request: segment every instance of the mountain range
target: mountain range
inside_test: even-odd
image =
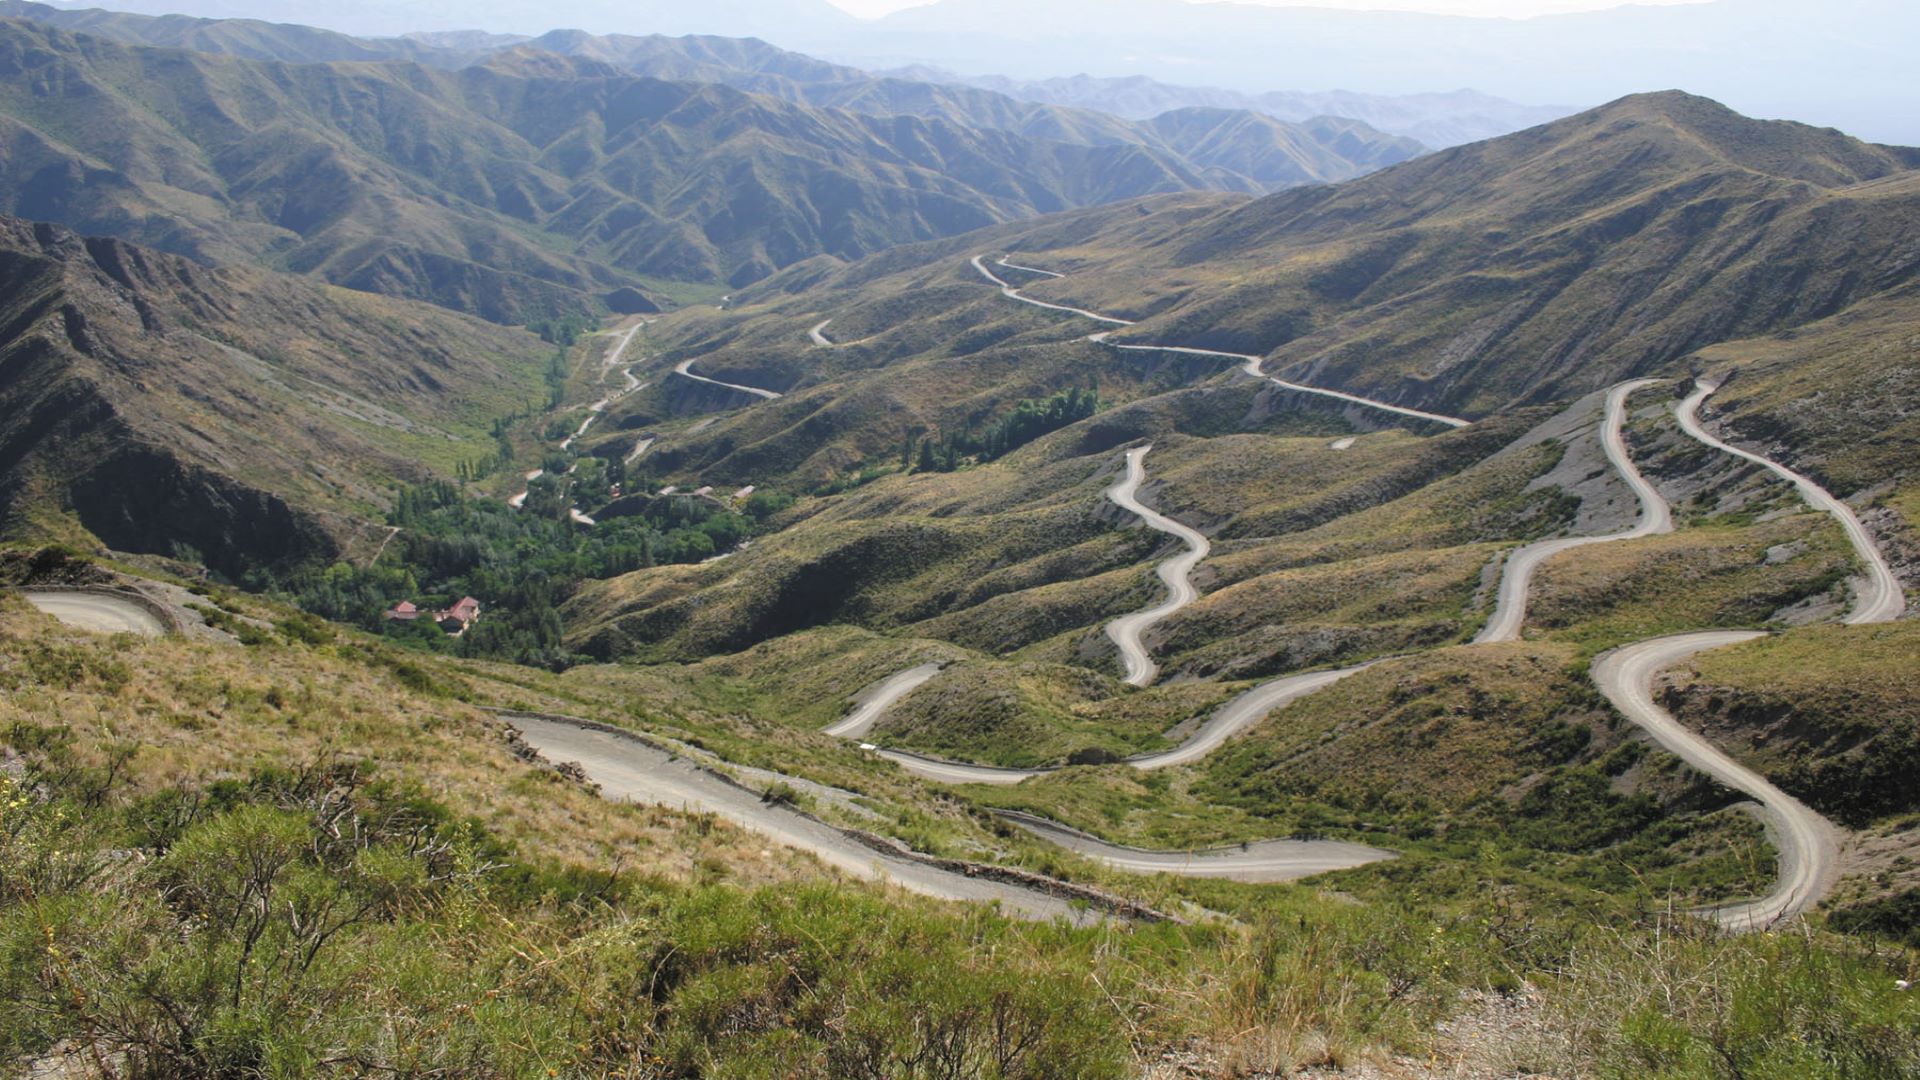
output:
[[[520,0],[458,11],[347,0],[329,18],[425,32],[377,39],[275,25],[1,4],[0,145],[0,998],[0,1073],[45,1076],[607,1075],[1032,1080],[1161,1076],[1920,1076],[1920,709],[1910,597],[1920,569],[1920,152],[1662,90],[1432,152],[1358,120],[1272,116],[1317,100],[1409,125],[1524,122],[1481,98],[1233,98],[1151,82],[972,85],[881,75],[744,39],[518,31],[542,15]],[[961,51],[1063,27],[1115,44],[1173,10],[1156,2],[950,0],[866,26],[820,4],[607,2],[554,11],[896,33],[1004,19],[946,43]],[[1341,17],[1195,5],[1206,26],[1358,25]],[[1140,105],[1135,116],[1028,99],[1053,94]]]
[[[1255,111],[1297,123],[1319,117],[1341,117],[1360,120],[1381,131],[1409,137],[1431,147],[1442,148],[1496,137],[1564,117],[1577,110],[1563,107],[1522,105],[1471,90],[1391,96],[1339,91],[1320,92],[1280,91],[1249,93],[1213,87],[1173,85],[1142,76],[1099,78],[1086,75],[1040,79],[1017,79],[998,75],[966,76],[932,66],[914,66],[890,73],[914,81],[964,85],[995,91],[1024,101],[1094,110],[1125,117],[1146,119],[1179,109],[1199,107]]]
[[[1572,109],[1520,105],[1471,91],[1397,96],[1273,91],[1257,95],[1216,88],[1174,86],[1142,77],[1099,79],[1087,76],[1024,81],[1000,76],[967,77],[923,64],[875,74],[739,37],[606,34],[558,29],[537,35],[450,31],[409,33],[398,37],[360,38],[321,29],[246,19],[203,19],[177,15],[160,17],[88,8],[70,9],[24,0],[5,0],[0,13],[128,42],[298,63],[344,60],[407,60],[452,69],[482,62],[493,53],[521,46],[599,60],[654,78],[720,83],[797,102],[883,115],[938,115],[978,125],[1040,133],[1063,130],[1088,131],[1125,142],[1134,137],[1121,124],[1105,129],[1091,111],[1139,121],[1190,107],[1250,111],[1297,123],[1332,117],[1348,119],[1437,148],[1495,136],[1566,115]],[[1080,110],[1068,117],[1051,110],[1019,109],[1016,101]]]
[[[1189,3],[1184,0],[945,0],[859,21],[826,3],[731,2],[688,10],[672,4],[617,5],[594,0],[538,5],[502,0],[452,11],[411,0],[406,3],[337,5],[306,16],[326,26],[364,35],[467,28],[534,35],[564,24],[599,33],[698,33],[759,36],[779,45],[875,70],[925,64],[963,73],[1039,81],[1082,74],[1100,78],[1143,76],[1175,85],[1203,84],[1254,95],[1288,89],[1341,89],[1375,95],[1425,94],[1465,87],[1519,101],[1589,106],[1635,92],[1674,86],[1721,100],[1750,115],[1794,119],[1881,140],[1920,142],[1901,43],[1920,35],[1915,8],[1898,0],[1850,0],[1813,6],[1793,0],[1715,0],[1685,4],[1635,5],[1526,19],[1498,19],[1241,3]],[[277,19],[284,9],[256,0],[123,0],[127,10]]]
[[[508,322],[596,307],[607,293],[672,284],[738,286],[819,254],[851,259],[902,242],[955,234],[999,221],[1153,193],[1208,188],[1248,191],[1348,175],[1412,155],[1419,147],[1347,121],[1294,126],[1254,114],[1197,111],[1152,124],[1024,104],[981,92],[955,93],[1027,130],[970,125],[978,108],[879,114],[813,107],[704,82],[674,82],[628,74],[601,61],[521,47],[454,70],[402,62],[293,64],[124,44],[15,20],[0,26],[0,60],[10,76],[0,98],[8,211],[221,262],[251,259],[358,288],[422,298]],[[293,52],[326,51],[299,34]],[[265,37],[247,34],[247,51],[263,50]]]

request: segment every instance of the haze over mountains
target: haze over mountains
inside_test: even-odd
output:
[[[1344,177],[1412,156],[1419,145],[1340,120],[1294,126],[1257,114],[1196,110],[1149,124],[1019,102],[983,91],[957,90],[933,100],[915,99],[922,87],[834,71],[804,84],[764,68],[810,70],[822,65],[746,42],[731,45],[750,59],[724,63],[702,42],[636,43],[668,54],[673,72],[790,89],[790,98],[851,98],[852,111],[742,93],[711,81],[671,82],[631,74],[602,60],[523,48],[485,55],[474,66],[306,65],[117,44],[35,23],[9,22],[0,28],[9,79],[0,96],[6,122],[6,210],[221,262],[255,258],[352,286],[424,298],[497,319],[528,321],[654,281],[741,285],[821,253],[845,258],[1023,216],[1154,193],[1209,188],[1248,191]],[[356,42],[220,24],[193,38],[254,55],[287,44],[297,56],[356,52]],[[562,38],[577,49],[617,54],[627,43]]]
[[[1717,98],[1750,115],[1795,119],[1883,141],[1920,142],[1903,43],[1920,38],[1920,12],[1899,0],[1850,0],[1818,5],[1789,0],[1712,0],[1708,3],[1634,7],[1516,20],[1158,0],[946,0],[870,21],[856,20],[821,0],[800,4],[735,1],[691,10],[669,3],[635,5],[588,2],[538,6],[514,0],[450,10],[425,4],[345,4],[312,13],[315,22],[354,33],[392,35],[425,28],[470,28],[535,35],[565,24],[600,33],[701,33],[760,36],[778,45],[876,69],[928,63],[970,76],[1004,75],[1019,79],[1144,76],[1175,85],[1217,86],[1246,93],[1340,90],[1390,95],[1448,92],[1467,87],[1527,104],[1587,107],[1633,92],[1675,87]],[[171,5],[153,0],[126,0],[126,10],[285,19],[278,5],[229,0]]]
[[[1212,87],[1179,86],[1139,76],[1100,78],[1085,75],[1026,80],[997,76],[965,76],[934,67],[923,66],[900,69],[898,75],[921,81],[967,85],[996,91],[1022,100],[1097,110],[1127,117],[1148,118],[1176,109],[1200,107],[1254,110],[1285,120],[1303,121],[1328,115],[1362,120],[1376,129],[1413,138],[1431,147],[1441,148],[1490,138],[1557,119],[1576,110],[1564,107],[1521,105],[1473,91],[1386,96],[1340,91],[1321,92],[1276,91],[1254,94]]]

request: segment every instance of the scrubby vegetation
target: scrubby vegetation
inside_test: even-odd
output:
[[[991,461],[1044,435],[1094,415],[1101,408],[1097,389],[1075,388],[1043,400],[1023,399],[1007,414],[993,419],[976,432],[970,422],[965,430],[919,441],[917,454],[914,448],[915,440],[910,438],[902,453],[903,461],[911,463],[921,472],[952,471],[964,460]]]
[[[1662,916],[1597,929],[1531,890],[1504,886],[1333,902],[1312,888],[1190,886],[1243,921],[1186,927],[1029,925],[819,878],[816,871],[765,864],[713,820],[613,806],[508,755],[459,702],[432,694],[395,708],[398,668],[363,638],[232,647],[63,634],[11,603],[0,612],[6,697],[0,721],[0,988],[15,1007],[0,1013],[0,1058],[16,1066],[66,1056],[131,1075],[409,1073],[870,1078],[1123,1077],[1171,1052],[1212,1076],[1445,1051],[1435,1021],[1521,992],[1534,1022],[1472,1051],[1536,1070],[1618,1076],[1896,1076],[1919,1068],[1920,1006],[1892,982],[1914,974],[1909,954],[1866,951],[1821,935],[1726,940]],[[480,669],[429,656],[414,666],[442,694],[527,694]]]

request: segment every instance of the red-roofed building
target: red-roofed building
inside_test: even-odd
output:
[[[384,613],[386,618],[390,620],[411,622],[418,619],[422,613],[416,605],[409,601],[403,601]]]
[[[435,618],[444,631],[454,636],[460,636],[477,620],[481,609],[479,601],[469,596],[462,599],[450,608],[436,614]]]

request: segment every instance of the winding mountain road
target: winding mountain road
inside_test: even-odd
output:
[[[1535,574],[1542,563],[1560,553],[1590,545],[1637,539],[1673,531],[1671,508],[1632,463],[1624,441],[1627,402],[1632,393],[1659,380],[1643,379],[1614,386],[1605,399],[1602,446],[1607,460],[1632,490],[1640,502],[1639,522],[1631,529],[1607,535],[1567,537],[1541,541],[1520,548],[1508,558],[1500,585],[1496,606],[1486,625],[1473,642],[1477,644],[1518,641],[1525,622],[1528,599]]]
[[[1764,927],[1801,914],[1824,897],[1836,876],[1840,829],[1677,721],[1653,700],[1659,672],[1701,653],[1766,637],[1763,632],[1710,630],[1637,642],[1596,658],[1590,674],[1601,693],[1655,741],[1706,775],[1760,801],[1779,856],[1777,886],[1764,897],[1707,912],[1724,926],[1744,930]],[[1254,881],[1286,880],[1392,857],[1392,853],[1355,844],[1277,841],[1203,852],[1156,852],[1126,848],[1030,815],[1008,815],[1029,832],[1118,869]],[[1615,386],[1606,397],[1602,439],[1604,455],[1640,501],[1639,521],[1629,530],[1601,536],[1567,537],[1526,545],[1513,553],[1506,563],[1493,615],[1475,643],[1512,642],[1521,636],[1531,584],[1544,561],[1580,547],[1668,533],[1673,529],[1671,508],[1634,465],[1623,441],[1630,394],[1658,380],[1642,379]],[[1900,582],[1852,510],[1811,480],[1756,453],[1732,446],[1705,431],[1697,412],[1717,386],[1702,381],[1675,412],[1684,433],[1713,448],[1764,467],[1796,486],[1806,502],[1838,519],[1868,569],[1847,624],[1891,622],[1906,610]],[[1107,490],[1106,497],[1155,529],[1184,539],[1189,549],[1157,569],[1170,593],[1165,603],[1112,621],[1106,631],[1120,648],[1131,685],[1148,686],[1158,672],[1141,639],[1145,630],[1195,600],[1190,574],[1210,549],[1205,536],[1138,503],[1149,446],[1127,452],[1127,476]],[[1127,760],[1143,772],[1197,761],[1274,710],[1372,666],[1290,675],[1254,688],[1220,708],[1180,747]],[[1246,373],[1282,387],[1457,428],[1470,425],[1462,419],[1283,380],[1264,373],[1262,357],[1187,347],[1112,344],[1107,332],[1089,339],[1119,350],[1164,352],[1238,361]],[[1059,770],[997,768],[869,747],[919,776],[942,783],[1010,785]],[[863,694],[849,716],[825,730],[838,737],[861,739],[894,703],[938,674],[938,664],[899,672]],[[979,274],[1015,301],[1116,326],[1137,325],[1131,321],[1029,297],[993,272],[977,254],[970,261]],[[779,394],[693,375],[687,360],[675,369],[678,375],[771,399]],[[817,837],[787,840],[839,860]],[[1001,259],[1004,268],[1056,278],[1062,275]],[[648,784],[619,773],[620,792],[648,790]],[[576,754],[590,770],[607,770],[606,756]],[[872,853],[862,852],[855,861],[877,876]],[[827,345],[824,321],[809,332],[817,344]],[[924,881],[907,887],[947,889]]]
[[[1768,822],[1768,831],[1778,853],[1779,875],[1774,890],[1760,899],[1710,910],[1706,913],[1728,928],[1739,930],[1761,929],[1807,910],[1825,896],[1835,879],[1840,831],[1826,819],[1681,724],[1653,700],[1653,689],[1659,672],[1703,652],[1769,636],[1758,631],[1705,631],[1638,642],[1596,658],[1590,672],[1598,688],[1620,711],[1671,752],[1701,772],[1761,802]]]
[[[64,624],[89,632],[109,634],[129,633],[146,637],[164,637],[168,629],[154,614],[135,602],[101,594],[75,592],[26,590],[20,594],[36,608]]]
[[[1886,559],[1851,508],[1814,481],[1770,459],[1724,442],[1706,430],[1697,413],[1707,397],[1717,390],[1719,385],[1696,381],[1695,390],[1680,405],[1677,415],[1682,429],[1694,439],[1723,452],[1761,466],[1793,484],[1807,504],[1838,519],[1867,570],[1867,578],[1858,588],[1854,608],[1843,621],[1849,625],[1879,624],[1899,619],[1906,610],[1905,592]]]
[[[1264,357],[1190,347],[1151,345],[1119,345],[1109,341],[1110,332],[1091,335],[1088,340],[1124,351],[1153,351],[1236,361],[1248,375],[1268,381],[1288,390],[1340,400],[1349,403],[1456,428],[1469,427],[1472,421],[1388,403],[1353,394],[1295,383],[1264,373]],[[999,286],[1003,295],[1019,302],[1042,308],[1070,313],[1112,325],[1135,326],[1135,322],[1082,309],[1040,301],[1026,295],[991,271],[980,256],[973,256],[973,267],[992,284]],[[1065,275],[1009,263],[1003,258],[1000,265],[1059,278]]]
[[[632,374],[633,363],[620,370],[625,386],[590,404],[587,417],[574,432],[559,444],[559,449],[564,453],[587,433],[613,403],[642,389],[646,384]],[[602,360],[600,382],[603,387],[637,334],[650,323],[643,318],[614,338]],[[508,505],[515,510],[523,509],[531,493],[528,489],[508,499]],[[576,508],[570,508],[569,517],[577,524],[593,526],[595,521]],[[535,469],[524,475],[529,484],[545,475],[544,469]]]
[[[1330,841],[1268,841],[1200,853],[1151,851],[1114,845],[1046,819],[1024,814],[1002,815],[1040,837],[1121,870],[1237,880],[1254,883],[1285,881],[1397,857],[1393,852],[1361,845]],[[1368,668],[1369,664],[1345,669],[1291,675],[1257,686],[1219,708],[1188,740],[1173,749],[1128,759],[1127,764],[1145,772],[1198,761],[1278,708]],[[1057,769],[1012,769],[958,762],[903,751],[875,748],[874,753],[920,777],[942,783],[1008,786],[1061,771]],[[849,738],[849,730],[863,734],[905,692],[894,683],[896,676],[862,696],[862,703],[846,720],[825,730]]]
[[[1778,854],[1779,874],[1774,890],[1759,899],[1713,909],[1706,913],[1728,928],[1742,931],[1764,928],[1802,914],[1826,896],[1836,877],[1841,829],[1684,726],[1653,699],[1659,672],[1704,652],[1768,637],[1759,631],[1702,631],[1637,642],[1600,656],[1591,666],[1591,676],[1604,696],[1659,743],[1703,773],[1760,801]],[[1848,506],[1811,480],[1763,456],[1733,446],[1706,432],[1698,417],[1699,408],[1718,386],[1701,381],[1675,411],[1682,431],[1702,444],[1764,467],[1792,483],[1809,505],[1837,518],[1869,571],[1844,622],[1853,626],[1896,620],[1905,610],[1905,595],[1885,559]],[[1642,529],[1655,519],[1670,524],[1668,507],[1626,460],[1610,398],[1608,453],[1643,500]],[[1616,389],[1629,393],[1641,382]]]
[[[809,330],[810,340],[817,346],[830,348],[835,347],[835,343],[826,337],[824,332],[833,320],[828,319],[821,322]]]
[[[901,671],[866,691],[856,701],[856,708],[843,720],[825,729],[826,734],[845,739],[862,739],[879,718],[898,701],[936,676],[945,666],[940,663],[934,662]]]
[[[777,400],[784,396],[780,393],[755,387],[725,382],[695,374],[690,369],[694,361],[690,359],[683,361],[674,368],[674,373],[695,381],[753,395],[768,400]]]
[[[1105,631],[1121,652],[1128,684],[1143,687],[1151,684],[1159,673],[1141,638],[1147,629],[1194,602],[1198,595],[1190,575],[1212,550],[1209,540],[1198,531],[1153,510],[1138,501],[1137,494],[1145,479],[1144,459],[1152,448],[1149,444],[1126,452],[1126,476],[1104,492],[1106,499],[1141,518],[1149,528],[1181,539],[1188,550],[1159,564],[1158,575],[1168,588],[1168,599],[1145,610],[1120,617],[1109,623]]]
[[[1011,299],[1040,308],[1069,313],[1111,325],[1124,326],[1136,325],[1133,321],[1109,316],[1083,309],[1041,301],[1024,295],[1018,289],[995,274],[986,266],[981,256],[973,256],[972,264],[988,281],[1000,287],[1002,294]]]
[[[555,762],[577,762],[609,798],[715,815],[776,842],[812,853],[822,861],[861,879],[888,881],[920,894],[947,900],[998,903],[1008,913],[1041,920],[1064,918],[1080,922],[1097,921],[1100,916],[1037,890],[952,871],[868,847],[831,826],[731,784],[691,762],[632,738],[525,714],[508,714],[505,718],[540,754]]]

